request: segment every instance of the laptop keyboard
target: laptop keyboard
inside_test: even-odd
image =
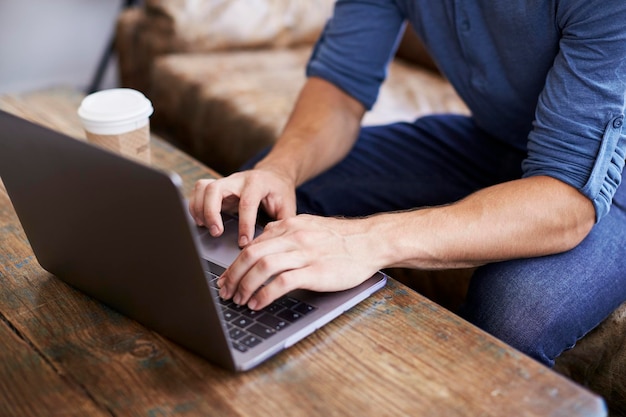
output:
[[[230,300],[224,300],[218,297],[226,327],[232,346],[240,352],[244,352],[260,344],[297,321],[306,315],[316,310],[316,307],[290,296],[283,296],[261,310],[255,311],[245,306],[238,305]],[[217,275],[207,271],[210,282],[216,289]]]

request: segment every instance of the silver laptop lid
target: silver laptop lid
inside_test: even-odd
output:
[[[102,301],[115,309],[221,365],[231,369],[235,368],[231,354],[192,234],[195,226],[191,224],[177,184],[181,181],[176,175],[158,171],[0,111],[0,175],[39,263],[45,269],[74,287]]]

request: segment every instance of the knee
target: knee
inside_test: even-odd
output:
[[[546,315],[536,310],[521,310],[502,308],[497,312],[483,305],[478,307],[466,305],[462,309],[461,314],[468,321],[519,351],[549,367],[554,366],[554,361],[560,350],[555,348],[559,343],[559,329],[546,320]]]
[[[554,359],[558,356],[553,353],[551,346],[554,346],[553,333],[546,327],[531,317],[526,317],[522,318],[521,317],[501,317],[496,320],[491,319],[487,320],[483,319],[478,319],[467,317],[469,321],[517,350],[549,367],[554,366]]]

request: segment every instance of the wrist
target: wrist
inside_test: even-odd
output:
[[[316,163],[318,158],[312,158],[311,155],[315,153],[315,149],[308,146],[315,141],[313,138],[298,134],[292,133],[282,135],[268,154],[260,161],[255,166],[255,168],[270,171],[280,176],[293,185],[294,188],[300,185],[318,173],[311,167]]]
[[[376,246],[375,251],[377,262],[381,264],[381,268],[396,267],[401,267],[421,269],[440,269],[445,265],[445,261],[439,252],[437,235],[432,234],[433,229],[430,217],[431,209],[424,209],[379,214],[367,218],[368,226],[368,234],[375,237],[372,243]]]
[[[298,184],[298,176],[299,174],[297,168],[293,165],[293,161],[285,160],[282,158],[276,158],[270,154],[255,165],[254,168],[259,170],[268,171],[272,173],[291,185],[295,189]]]
[[[381,269],[398,266],[405,266],[406,253],[407,247],[397,241],[402,232],[397,225],[397,221],[401,214],[399,213],[381,213],[356,220],[356,229],[354,233],[361,238],[359,245],[360,250],[364,251],[369,262],[375,264],[376,269]]]

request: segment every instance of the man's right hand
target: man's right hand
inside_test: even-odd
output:
[[[261,205],[270,217],[280,220],[296,215],[295,188],[307,180],[327,170],[345,157],[355,143],[365,109],[361,103],[327,81],[313,77],[307,79],[284,130],[269,153],[252,170],[235,173],[223,179],[198,181],[190,199],[190,212],[198,225],[206,226],[214,237],[221,235],[224,229],[220,212],[237,212],[239,216],[239,243],[242,248],[253,239],[257,214]]]
[[[205,179],[197,181],[189,201],[189,210],[197,225],[207,227],[212,236],[218,236],[222,234],[224,229],[220,212],[238,213],[239,219],[239,245],[244,248],[254,237],[254,232],[259,207],[262,206],[270,216],[276,219],[283,219],[294,216],[296,212],[295,184],[286,177],[272,170],[256,168],[248,171],[238,172],[221,179]]]

